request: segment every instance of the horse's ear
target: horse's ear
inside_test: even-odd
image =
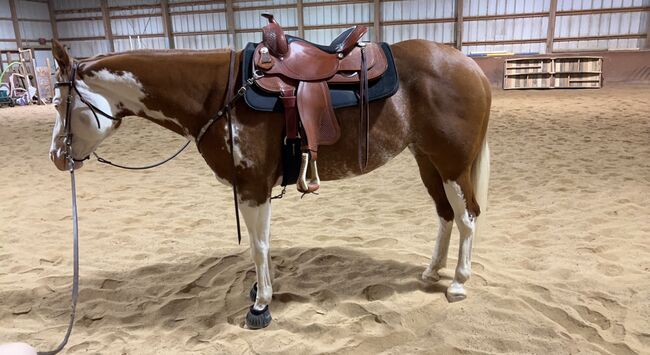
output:
[[[68,52],[64,46],[57,40],[53,38],[52,45],[52,53],[54,58],[58,64],[60,68],[64,71],[71,69],[72,65],[73,59]]]

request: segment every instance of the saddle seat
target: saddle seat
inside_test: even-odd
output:
[[[286,36],[280,26],[270,14],[262,14],[270,22],[263,29],[263,41],[257,45],[253,57],[253,69],[263,72],[263,76],[256,80],[256,85],[270,93],[279,94],[284,109],[286,125],[286,141],[300,141],[302,151],[302,159],[297,186],[300,192],[313,192],[317,190],[320,182],[316,164],[319,145],[328,145],[336,143],[340,136],[340,129],[330,98],[329,85],[359,83],[360,126],[359,161],[361,171],[366,167],[368,156],[368,81],[378,79],[388,69],[388,62],[379,44],[358,42],[369,29],[365,26],[356,26],[343,32],[328,46],[315,44],[298,37]],[[311,179],[308,184],[306,180],[307,164],[311,170]],[[365,161],[363,160],[361,146],[365,138]]]

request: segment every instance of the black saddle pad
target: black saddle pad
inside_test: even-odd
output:
[[[388,64],[388,69],[379,79],[369,83],[369,97],[370,101],[381,100],[389,97],[396,93],[399,88],[399,80],[392,53],[389,44],[381,42],[380,45],[386,56]],[[283,112],[282,104],[277,94],[267,93],[256,85],[252,85],[246,92],[244,98],[249,107],[259,111],[274,112]],[[338,108],[350,107],[359,105],[359,83],[354,84],[336,85],[330,85],[330,90],[333,107]],[[244,58],[242,62],[242,86],[247,79],[252,77],[252,67],[251,63],[257,43],[248,43],[243,52]]]

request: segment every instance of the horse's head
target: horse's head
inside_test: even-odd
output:
[[[50,158],[59,170],[66,170],[68,166],[66,160],[66,120],[69,121],[70,144],[72,156],[75,161],[75,168],[81,167],[83,162],[99,145],[107,137],[119,126],[119,122],[103,115],[102,112],[112,116],[111,106],[105,97],[91,91],[83,79],[82,67],[70,56],[65,47],[55,40],[53,44],[53,55],[59,67],[56,78],[58,82],[54,100],[56,111],[56,121],[53,129],[50,153]]]

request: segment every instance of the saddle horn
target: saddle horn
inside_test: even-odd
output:
[[[262,13],[261,16],[267,19],[268,19],[269,23],[273,23],[277,24],[277,22],[274,18],[274,15],[272,14],[266,13]]]
[[[260,15],[268,20],[270,23],[262,28],[263,34],[263,41],[271,52],[273,54],[277,56],[281,57],[285,56],[288,51],[288,43],[283,30],[272,14],[264,13]]]

